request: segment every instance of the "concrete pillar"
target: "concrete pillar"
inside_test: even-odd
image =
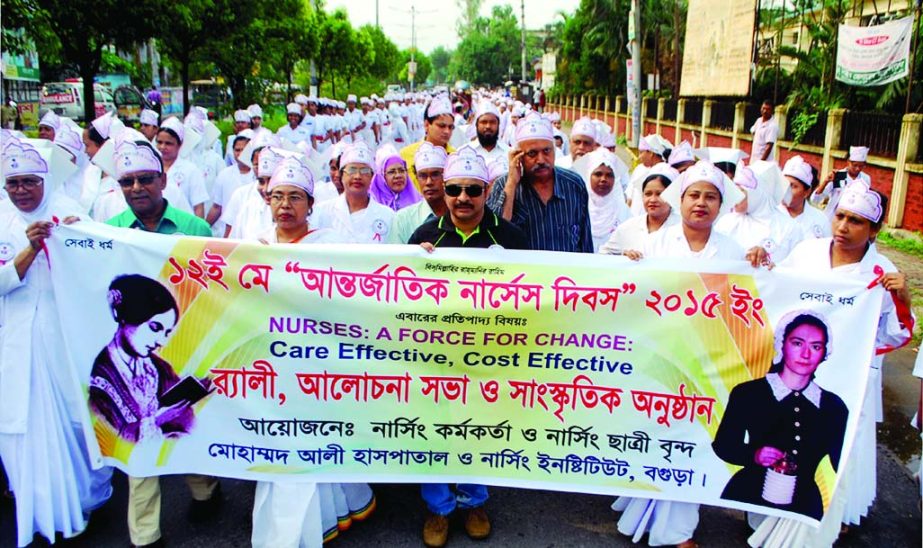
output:
[[[610,98],[607,94],[605,97],[604,104],[603,119],[608,125],[609,121],[608,115],[609,117],[610,103]],[[613,135],[617,134],[615,129]]]
[[[664,113],[666,98],[659,98],[657,104],[656,127],[656,131],[659,135],[661,131],[661,125]]]
[[[702,109],[701,130],[699,147],[707,147],[708,136],[707,129],[711,126],[712,116],[712,112],[715,101],[711,100],[705,100],[703,103]]]
[[[675,144],[678,145],[682,140],[681,135],[681,129],[680,125],[684,117],[685,112],[685,108],[687,100],[685,99],[679,99],[677,102],[676,118],[675,123]]]
[[[579,110],[579,116],[577,117],[582,117],[584,114],[584,110],[586,103],[586,96],[582,94],[580,95]]]
[[[839,149],[840,144],[843,118],[847,109],[833,109],[828,111],[827,122],[825,133],[825,142],[822,166],[820,172],[822,174],[826,174],[833,170],[833,151]]]
[[[774,113],[779,130],[778,142],[784,140],[787,133],[787,115],[788,107],[785,105],[779,105],[775,107]],[[779,154],[780,146],[777,142],[776,147],[776,159],[780,158]]]
[[[619,130],[619,126],[621,114],[621,106],[625,99],[623,95],[619,95],[615,97],[615,102],[614,127],[614,135],[617,139],[620,135]]]
[[[640,116],[641,118],[639,127],[640,135],[638,136],[639,140],[644,135],[646,131],[645,122],[649,116],[650,110],[650,97],[642,97],[641,103]]]
[[[745,133],[746,115],[746,110],[747,102],[739,102],[735,104],[735,115],[734,119],[732,143],[731,148],[740,149],[740,136]]]
[[[891,193],[889,203],[889,208],[887,216],[887,224],[892,227],[899,228],[902,224],[909,183],[909,173],[906,169],[906,164],[915,162],[919,150],[921,126],[923,122],[923,114],[912,113],[903,115],[902,126]]]

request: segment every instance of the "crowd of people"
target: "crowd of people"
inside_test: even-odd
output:
[[[874,245],[888,203],[863,170],[868,148],[851,147],[846,169],[824,175],[799,155],[777,165],[769,116],[753,127],[760,137],[750,157],[741,150],[695,147],[654,134],[640,138],[636,165],[630,168],[618,153],[611,127],[598,120],[579,118],[565,134],[559,116],[482,88],[468,105],[429,92],[346,98],[345,102],[299,95],[286,108],[287,123],[275,133],[264,127],[259,104],[234,112],[234,132],[225,142],[203,108],[193,107],[183,119],[143,111],[139,128],[127,127],[111,112],[82,127],[50,112],[41,117],[38,140],[2,129],[3,199],[0,203],[0,357],[0,453],[16,503],[19,546],[30,544],[37,533],[49,540],[81,534],[90,513],[111,496],[111,468],[93,468],[84,444],[71,373],[60,367],[62,348],[40,342],[60,338],[44,243],[57,223],[93,222],[163,234],[228,238],[273,244],[418,244],[434,254],[442,247],[492,248],[622,255],[640,261],[653,257],[742,260],[759,269],[782,265],[808,270],[877,276],[886,290],[875,345],[883,352],[906,344],[913,328],[906,278]],[[374,490],[368,485],[285,481],[257,483],[253,514],[253,546],[319,546],[375,510]],[[159,406],[158,399],[177,379],[165,373],[159,386],[135,382],[160,366],[148,350],[132,349],[131,336],[143,321],[125,315],[126,306],[117,298],[109,302],[126,342],[101,352],[90,383],[93,409],[110,428],[132,438],[166,436],[185,427],[183,405]],[[871,375],[848,468],[819,528],[750,514],[754,546],[830,546],[842,525],[856,525],[867,515],[875,497],[875,428],[881,417],[881,354],[866,357]],[[621,497],[614,504],[620,533],[653,545],[693,546],[699,505],[683,502]],[[465,532],[474,539],[486,538],[492,529],[485,505],[490,493],[484,485],[425,484],[420,493],[429,511],[421,532],[426,546],[446,545],[451,513],[463,510]],[[130,477],[127,515],[132,545],[161,545],[159,480]],[[218,510],[222,497],[218,478],[190,474],[193,519],[205,519]],[[779,376],[772,396],[780,403],[810,391],[811,376]],[[746,441],[727,439],[729,445],[756,456],[756,466],[768,467],[785,448],[751,447]],[[176,323],[179,312],[168,296],[135,304]],[[125,394],[139,407],[119,405]]]

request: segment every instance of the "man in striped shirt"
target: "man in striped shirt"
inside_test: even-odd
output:
[[[518,122],[515,133],[516,147],[509,152],[510,167],[508,175],[499,177],[493,184],[486,204],[490,209],[522,230],[528,237],[531,249],[553,251],[593,253],[593,246],[588,207],[588,194],[586,186],[580,176],[570,170],[554,167],[555,156],[552,124],[537,114],[531,114]]]

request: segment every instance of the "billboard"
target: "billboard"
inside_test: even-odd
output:
[[[741,96],[749,94],[754,30],[757,6],[755,0],[689,0],[680,92],[680,96]]]

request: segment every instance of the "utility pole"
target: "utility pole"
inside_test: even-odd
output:
[[[641,130],[641,122],[640,118],[641,114],[641,91],[640,87],[641,81],[641,69],[640,46],[638,37],[640,33],[640,8],[638,0],[632,0],[631,4],[630,21],[634,32],[629,33],[632,60],[630,89],[628,91],[632,116],[632,129],[630,137],[630,146],[634,148],[638,147]]]
[[[416,44],[415,23],[415,15],[416,13],[415,6],[411,6],[411,26],[412,30],[411,41],[411,56],[410,65],[408,68],[408,74],[410,82],[410,91],[414,92],[414,79],[416,70],[415,57]]]
[[[375,19],[376,23],[375,24],[377,28],[380,28],[379,19],[379,0],[375,0]]]
[[[526,41],[524,0],[521,0],[521,82],[526,82],[527,78],[526,65]]]

